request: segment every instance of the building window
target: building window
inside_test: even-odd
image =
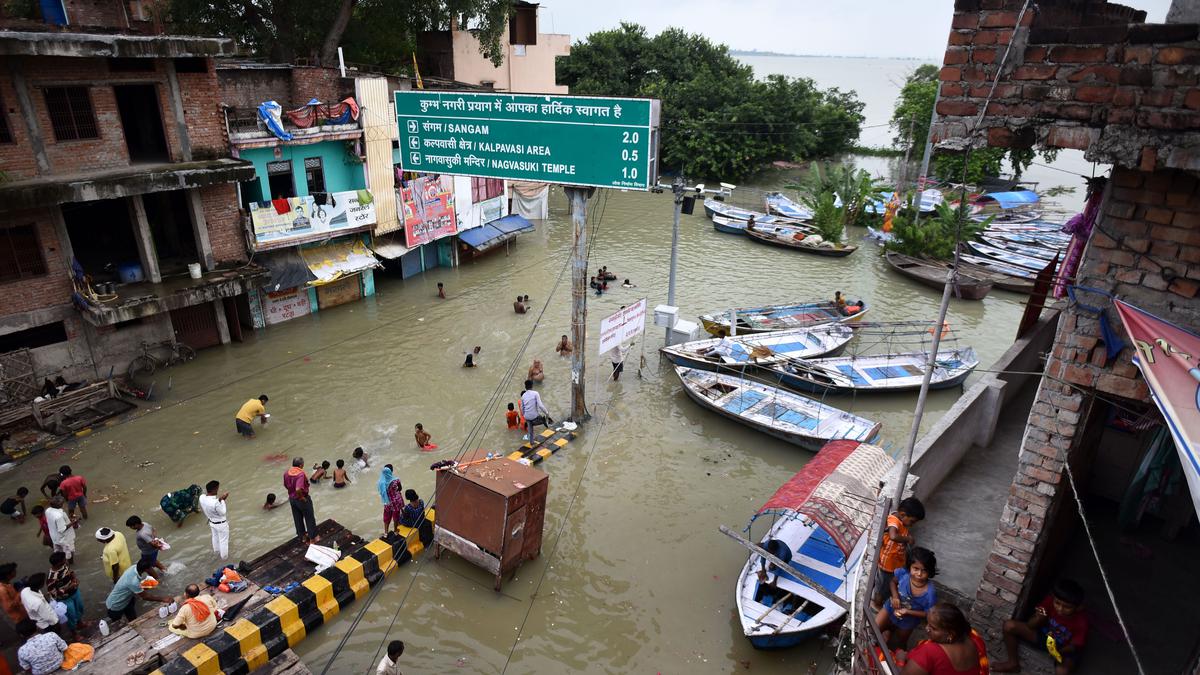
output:
[[[472,202],[477,204],[483,201],[497,197],[502,196],[504,192],[503,179],[481,178],[472,178]]]
[[[47,271],[34,226],[30,225],[0,228],[0,282],[5,282],[45,275]]]
[[[0,143],[13,143],[13,138],[8,123],[8,117],[3,98],[0,96]]]
[[[513,45],[537,45],[537,13],[538,5],[526,2],[514,3],[513,12],[510,16],[509,23],[509,42]]]
[[[87,87],[53,87],[44,90],[44,96],[56,140],[60,141],[99,138],[98,127]]]
[[[291,162],[286,160],[282,161],[268,162],[267,167],[269,195],[267,199],[279,199],[296,197]]]
[[[318,157],[304,158],[304,164],[307,188],[309,195],[326,191],[325,186],[325,181],[323,172],[322,159]]]

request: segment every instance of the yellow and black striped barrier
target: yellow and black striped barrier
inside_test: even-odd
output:
[[[530,464],[536,464],[555,453],[576,437],[576,432],[546,428],[542,430],[536,444],[526,441],[518,449],[507,456],[509,460],[518,461],[526,460]]]
[[[371,541],[325,570],[306,579],[296,588],[271,600],[250,614],[189,649],[157,670],[151,675],[240,675],[264,666],[273,658],[304,640],[308,633],[334,618],[344,608],[365,595],[393,570],[424,550],[415,528],[397,527],[397,537]],[[432,507],[426,514],[430,522],[435,518]]]

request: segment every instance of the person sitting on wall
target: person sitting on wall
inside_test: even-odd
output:
[[[210,594],[201,594],[198,584],[189,584],[185,590],[185,598],[174,618],[168,624],[168,629],[173,633],[192,639],[202,638],[209,635],[215,630],[217,623],[217,609],[216,602]]]
[[[1026,621],[1008,620],[1003,624],[1003,636],[1008,659],[993,666],[992,672],[1016,672],[1021,669],[1018,648],[1018,640],[1030,642],[1044,649],[1055,659],[1055,675],[1066,675],[1077,668],[1081,652],[1086,643],[1089,626],[1089,620],[1084,608],[1084,591],[1078,583],[1069,579],[1058,579],[1050,593],[1036,606],[1032,615]]]

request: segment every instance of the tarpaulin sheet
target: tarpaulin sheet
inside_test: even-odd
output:
[[[479,227],[464,231],[459,233],[460,240],[479,251],[486,250],[513,237],[520,232],[532,231],[535,227],[530,221],[519,215],[509,215]]]
[[[1133,360],[1146,381],[1153,399],[1166,421],[1181,461],[1196,513],[1200,516],[1200,458],[1197,453],[1200,446],[1200,367],[1196,358],[1200,353],[1200,336],[1119,300],[1113,300],[1135,349]]]
[[[270,271],[270,281],[264,286],[271,292],[306,286],[317,278],[310,269],[307,263],[295,247],[274,252],[259,254],[255,260]]]
[[[526,182],[519,182],[515,181],[511,183],[512,212],[528,219],[540,220],[548,218],[548,201],[549,187],[548,183]]]
[[[776,491],[758,512],[796,511],[809,516],[831,535],[843,552],[848,555],[861,535],[869,526],[869,521],[882,479],[895,463],[889,455],[877,446],[846,440],[836,440],[826,444],[809,463]]]
[[[394,260],[400,258],[411,250],[396,236],[385,236],[374,236],[370,249],[377,255],[390,260]]]
[[[299,251],[301,255],[317,279],[310,284],[315,286],[325,284],[360,271],[378,266],[380,263],[361,241],[334,243]]]
[[[1010,209],[1037,203],[1039,202],[1039,196],[1033,191],[1024,190],[1022,191],[989,193],[983,195],[976,199],[976,204],[986,206],[994,203],[1003,209]]]

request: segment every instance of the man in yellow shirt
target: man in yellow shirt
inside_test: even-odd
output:
[[[126,540],[123,534],[106,527],[102,527],[96,533],[96,539],[103,544],[102,561],[106,575],[115,583],[132,563],[128,550]]]
[[[261,417],[265,422],[266,416],[265,409],[265,405],[268,401],[268,397],[264,394],[255,399],[251,399],[241,406],[236,416],[236,427],[238,432],[246,438],[255,438],[255,433],[252,424],[256,417]]]
[[[197,584],[189,584],[185,590],[185,599],[175,617],[168,624],[168,629],[172,632],[193,639],[206,637],[214,631],[217,623],[215,600],[208,594],[201,594]]]

